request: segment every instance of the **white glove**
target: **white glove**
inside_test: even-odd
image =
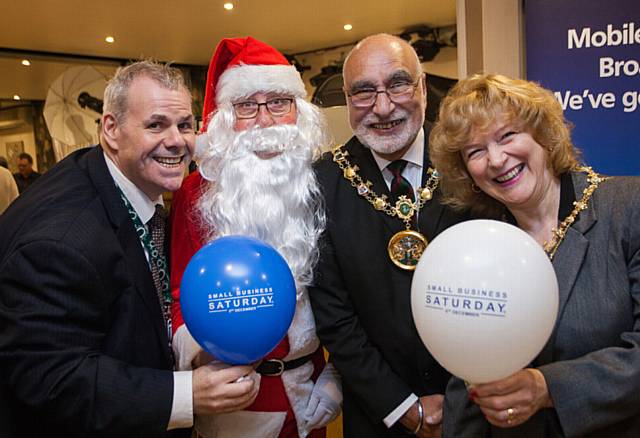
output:
[[[327,363],[318,378],[313,388],[307,408],[305,412],[305,429],[308,431],[326,426],[340,414],[342,399],[341,377],[331,363]]]
[[[175,358],[177,369],[178,371],[190,370],[194,369],[192,361],[202,352],[202,349],[189,332],[185,324],[182,324],[176,331],[172,340],[172,346]]]

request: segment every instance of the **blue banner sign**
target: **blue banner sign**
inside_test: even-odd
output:
[[[640,175],[640,0],[525,0],[525,19],[526,59],[527,79],[533,80],[554,91],[564,110],[567,118],[574,124],[573,141],[582,150],[584,161],[598,172],[611,175]]]

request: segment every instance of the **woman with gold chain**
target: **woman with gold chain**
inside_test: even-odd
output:
[[[578,152],[571,142],[569,129],[559,104],[551,92],[534,83],[495,75],[475,75],[457,84],[442,103],[439,119],[430,136],[430,156],[440,175],[445,202],[458,209],[471,209],[476,215],[509,221],[528,233],[544,248],[552,262],[558,279],[560,304],[555,328],[546,346],[528,367],[502,380],[468,387],[456,377],[449,383],[445,399],[443,435],[453,437],[559,437],[564,436],[639,437],[640,430],[640,177],[604,177],[578,163]]]

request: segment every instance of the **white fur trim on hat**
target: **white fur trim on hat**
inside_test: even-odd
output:
[[[218,82],[216,93],[216,105],[226,103],[238,98],[247,97],[257,92],[282,92],[290,94],[295,97],[306,98],[306,90],[300,75],[294,66],[282,65],[240,65],[228,69],[222,74]]]

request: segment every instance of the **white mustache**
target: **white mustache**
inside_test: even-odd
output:
[[[253,152],[282,152],[288,147],[295,147],[298,138],[299,130],[296,125],[289,124],[287,125],[280,125],[263,128],[257,127],[238,133],[234,139],[232,148],[234,152],[245,153],[246,151]]]

